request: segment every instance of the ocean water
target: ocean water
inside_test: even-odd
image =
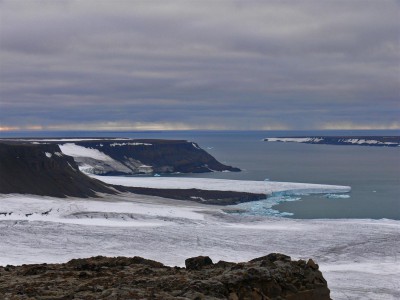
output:
[[[291,143],[263,142],[262,138],[283,136],[328,135],[399,135],[400,131],[150,131],[144,132],[27,132],[1,133],[0,137],[113,137],[180,139],[195,141],[204,149],[217,158],[221,162],[241,168],[243,172],[235,173],[217,173],[174,175],[182,176],[250,180],[265,180],[267,186],[268,180],[343,185],[350,185],[353,189],[349,195],[323,194],[319,195],[276,195],[266,200],[239,205],[252,215],[274,215],[302,219],[341,218],[400,219],[400,149],[384,147],[318,145]]]

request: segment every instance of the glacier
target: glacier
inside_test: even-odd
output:
[[[123,176],[98,176],[91,174],[87,174],[94,178],[109,184],[136,187],[168,189],[195,189],[226,191],[257,193],[263,193],[267,195],[272,195],[273,193],[300,194],[331,193],[347,193],[351,191],[351,187],[347,186],[331,185],[304,183],[282,182],[268,181],[235,180],[208,178],[169,177],[141,177],[137,176],[133,177]]]
[[[108,195],[95,199],[68,198],[64,199],[14,194],[0,196],[0,253],[0,265],[15,264],[65,262],[73,258],[101,255],[114,256],[140,256],[160,261],[164,264],[182,266],[185,258],[200,255],[209,255],[213,260],[244,261],[273,252],[281,252],[298,259],[315,258],[328,283],[333,299],[400,299],[400,267],[398,262],[400,233],[400,221],[393,220],[347,219],[303,220],[272,217],[237,215],[225,213],[225,207],[205,205],[188,201],[180,201],[132,194]]]

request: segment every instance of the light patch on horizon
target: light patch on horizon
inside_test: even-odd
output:
[[[0,131],[15,131],[20,130],[20,127],[12,126],[0,126]]]
[[[321,129],[326,130],[399,130],[400,128],[400,122],[394,122],[387,124],[370,124],[366,123],[362,124],[357,124],[350,122],[339,122],[337,123],[327,123],[320,126]]]

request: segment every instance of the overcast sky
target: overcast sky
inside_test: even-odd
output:
[[[400,76],[399,37],[400,1],[347,1],[148,1],[0,1],[1,92],[0,129],[111,129],[257,129],[400,128]]]

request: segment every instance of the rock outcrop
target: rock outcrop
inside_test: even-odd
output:
[[[209,257],[192,258],[187,260],[187,268],[168,267],[158,262],[138,257],[128,258],[124,257],[110,258],[98,256],[86,259],[74,259],[64,264],[49,264],[13,266],[0,267],[0,295],[5,299],[116,299],[227,299],[234,300],[257,299],[321,300],[330,299],[330,293],[327,283],[318,269],[318,265],[311,261],[307,263],[303,260],[291,261],[290,257],[280,254],[271,254],[245,263],[233,263],[221,261],[214,265]]]

